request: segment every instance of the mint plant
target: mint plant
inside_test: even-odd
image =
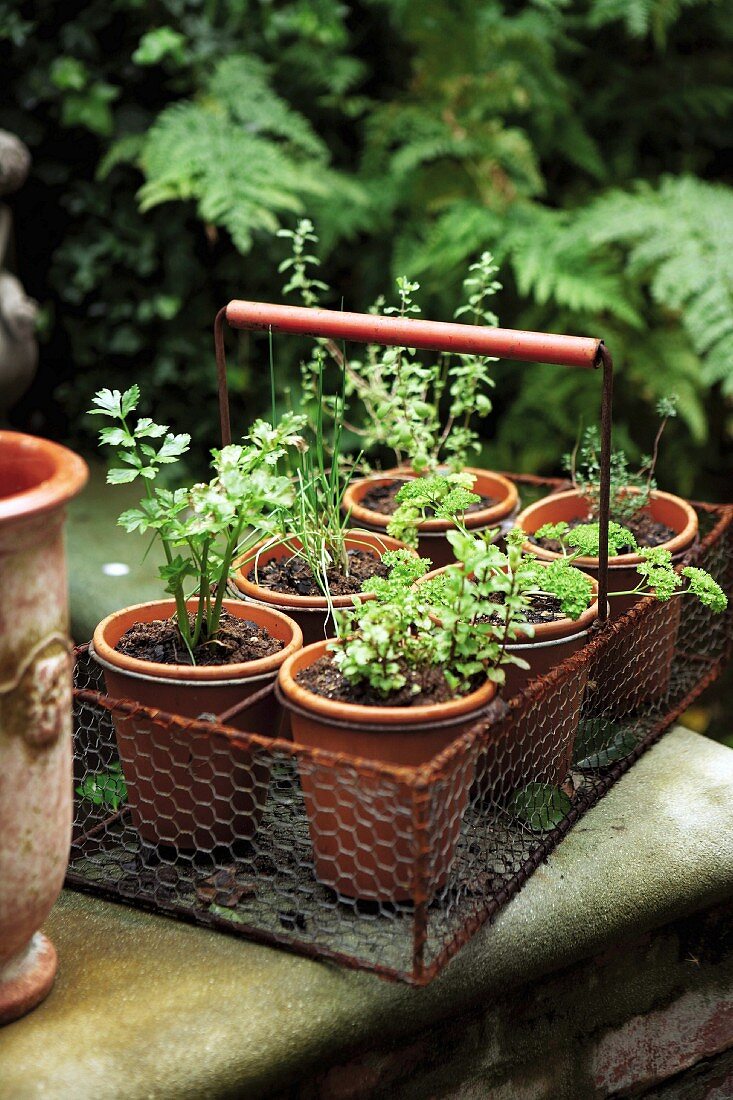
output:
[[[614,555],[622,549],[640,554],[642,561],[635,567],[640,579],[635,588],[625,591],[609,592],[611,596],[632,595],[650,595],[663,602],[674,596],[690,594],[705,606],[719,614],[727,608],[728,599],[721,587],[706,571],[696,567],[686,566],[678,571],[673,564],[671,551],[663,547],[639,547],[632,532],[618,524],[612,522],[609,526],[609,554]],[[565,522],[544,525],[535,532],[536,537],[558,541],[565,558],[556,560],[571,563],[579,557],[598,557],[600,540],[599,524],[582,524],[572,528]]]
[[[397,465],[407,464],[418,474],[433,472],[442,461],[453,471],[459,471],[469,464],[471,453],[480,451],[479,437],[474,425],[475,419],[487,416],[492,407],[489,392],[493,384],[490,372],[494,357],[472,355],[440,356],[426,364],[414,349],[369,347],[365,359],[350,361],[348,374],[349,394],[358,398],[367,410],[367,422],[362,431],[365,448],[387,447],[393,451]],[[501,286],[494,278],[497,269],[491,253],[485,251],[476,263],[472,264],[463,285],[464,301],[455,314],[456,319],[495,327],[499,322],[487,303]],[[397,281],[399,305],[383,309],[385,313],[407,318],[419,315],[420,310],[414,298],[420,285],[401,276]]]
[[[166,425],[156,424],[149,418],[132,418],[141,398],[137,384],[124,392],[106,389],[96,393],[90,414],[108,417],[114,424],[99,431],[100,444],[115,448],[118,464],[108,471],[107,482],[114,485],[141,479],[146,494],[138,507],[124,511],[117,521],[127,532],[151,533],[161,544],[166,561],[158,569],[166,590],[175,600],[178,631],[193,664],[197,645],[217,638],[227,580],[235,560],[265,532],[271,531],[273,510],[293,504],[293,490],[289,479],[277,472],[277,463],[290,449],[299,447],[304,418],[288,413],[275,428],[259,419],[243,442],[212,451],[214,476],[209,482],[175,490],[156,483],[163,467],[177,462],[189,450],[190,436],[172,434]],[[187,599],[196,598],[196,611],[189,617]]]
[[[610,517],[618,523],[623,523],[633,519],[648,505],[651,494],[656,488],[655,473],[661,439],[668,421],[677,415],[677,399],[674,394],[661,399],[657,404],[657,412],[661,419],[655,438],[651,456],[643,456],[639,470],[631,470],[624,451],[612,451],[610,459]],[[570,475],[573,486],[588,503],[590,516],[594,520],[599,519],[600,499],[600,434],[597,426],[590,426],[585,431],[574,451],[565,457],[564,465]]]
[[[471,539],[466,562],[448,567],[442,577],[441,599],[438,606],[428,584],[415,585],[415,581],[426,572],[430,563],[402,551],[386,554],[384,560],[391,568],[387,579],[375,579],[367,589],[377,597],[371,601],[355,600],[354,607],[336,613],[339,639],[332,644],[333,660],[347,680],[353,684],[366,683],[385,699],[405,686],[413,676],[413,691],[420,692],[418,672],[431,667],[441,668],[448,685],[456,695],[467,694],[486,678],[501,685],[505,678],[504,664],[511,663],[527,668],[525,661],[508,652],[505,646],[521,633],[532,636],[533,628],[525,622],[527,600],[522,590],[521,552],[515,545],[510,553],[514,569],[508,573],[494,567],[485,554],[472,554],[475,545]],[[500,553],[495,547],[489,547],[489,556]]]

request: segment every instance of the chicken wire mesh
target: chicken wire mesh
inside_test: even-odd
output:
[[[493,700],[471,728],[454,738],[445,730],[448,747],[421,767],[400,767],[308,747],[291,741],[287,724],[250,733],[246,705],[224,726],[211,715],[188,720],[105,696],[104,673],[84,647],[77,652],[75,679],[75,814],[68,885],[195,922],[420,985],[429,982],[468,939],[510,899],[568,831],[719,672],[730,648],[731,613],[716,615],[691,598],[661,604],[648,599],[585,638],[583,648],[509,700]],[[729,593],[733,585],[733,508],[697,505],[701,537],[684,562],[703,566]],[[277,689],[271,687],[249,702],[275,706]]]

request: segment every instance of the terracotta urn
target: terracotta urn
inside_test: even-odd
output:
[[[0,431],[0,616],[0,1024],[11,1021],[36,1006],[47,995],[53,983],[57,964],[55,948],[39,930],[61,890],[68,858],[72,818],[72,655],[68,634],[67,585],[63,532],[65,504],[81,490],[87,478],[86,464],[66,448],[22,433]]]

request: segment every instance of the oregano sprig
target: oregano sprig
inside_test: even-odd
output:
[[[677,415],[677,396],[672,394],[659,400],[656,407],[660,420],[651,456],[644,456],[638,470],[630,469],[628,459],[622,450],[613,450],[610,457],[610,517],[622,524],[634,518],[648,505],[651,495],[656,488],[655,473],[661,439],[669,420]],[[599,519],[600,499],[600,459],[601,445],[599,428],[590,425],[585,431],[571,454],[565,456],[564,465],[570,475],[573,486],[586,500],[592,521]]]

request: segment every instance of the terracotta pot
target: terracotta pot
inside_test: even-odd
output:
[[[697,516],[692,506],[682,499],[671,494],[657,491],[652,494],[648,510],[654,519],[675,531],[675,537],[662,545],[678,559],[691,548],[697,538],[698,528]],[[573,489],[548,496],[524,509],[516,518],[516,525],[530,535],[547,523],[568,522],[587,519],[587,504],[579,492]],[[609,561],[609,593],[633,589],[640,580],[635,568],[642,560],[638,553],[614,556]],[[617,618],[644,597],[610,595],[609,600],[611,618]],[[594,557],[579,557],[574,561],[577,567],[597,578],[598,572],[598,559]],[[552,560],[562,555],[527,541],[525,548],[544,560]]]
[[[233,573],[233,580],[248,602],[277,609],[291,617],[301,629],[305,646],[334,636],[334,625],[326,598],[322,596],[303,596],[293,595],[262,587],[246,578],[256,563],[260,568],[272,560],[279,560],[292,556],[292,550],[283,543],[271,545],[268,540],[253,546],[238,564],[239,568]],[[384,534],[355,530],[346,539],[346,549],[365,549],[380,557],[388,550],[408,549],[403,543]],[[335,608],[353,607],[353,595],[333,596],[332,603]],[[293,538],[288,540],[291,546],[301,547],[299,540]],[[360,599],[365,600],[372,597],[361,595]]]
[[[674,599],[666,603],[656,602],[646,616],[633,620],[622,641],[608,646],[599,656],[590,677],[599,684],[598,703],[619,715],[628,713],[646,701],[663,696],[667,691],[680,619],[679,601]],[[674,538],[663,544],[677,562],[691,549],[698,535],[697,514],[684,499],[656,490],[652,495],[648,509],[654,519],[676,531]],[[544,524],[587,518],[587,504],[577,490],[568,490],[542,499],[521,512],[516,522],[527,534],[532,534]],[[610,618],[617,619],[647,596],[615,596],[611,593],[633,589],[640,580],[636,568],[642,558],[637,554],[625,554],[610,558],[608,575]],[[575,560],[577,566],[597,578],[598,574],[598,558],[581,557]],[[525,547],[547,561],[556,558],[558,554],[528,542]]]
[[[107,693],[114,699],[127,699],[166,713],[160,720],[145,721],[113,715],[118,745],[133,823],[144,841],[187,849],[207,850],[255,835],[267,796],[270,769],[266,755],[223,733],[192,734],[166,719],[170,714],[192,719],[204,714],[221,714],[273,682],[282,663],[303,645],[299,626],[280,612],[224,599],[224,607],[232,615],[255,622],[284,643],[284,649],[270,656],[250,662],[220,666],[165,665],[130,657],[113,648],[128,628],[137,623],[170,618],[176,609],[173,599],[131,606],[109,616],[96,627],[91,654],[103,668]],[[280,708],[272,694],[227,723],[236,729],[268,736],[279,732]]]
[[[14,432],[0,431],[0,628],[0,1025],[32,1009],[50,991],[56,971],[56,953],[51,943],[38,930],[48,914],[63,884],[71,839],[72,801],[71,652],[68,636],[67,585],[63,532],[65,504],[81,490],[88,476],[85,463],[73,453],[50,442]]]
[[[295,743],[344,755],[343,761],[321,761],[311,755],[299,755],[299,769],[308,817],[317,878],[345,897],[387,901],[411,900],[416,890],[415,785],[409,778],[381,772],[369,762],[412,768],[427,763],[479,720],[480,714],[495,694],[495,686],[487,681],[479,690],[445,703],[410,707],[374,707],[338,702],[315,695],[296,683],[296,675],[327,652],[327,641],[312,644],[286,661],[279,672],[278,687],[285,706],[290,712]],[[475,771],[476,749],[463,754],[454,754],[442,777],[437,802],[434,797],[427,826],[428,892],[430,896],[445,883],[451,867]]]
[[[552,693],[549,704],[517,707],[511,723],[500,723],[495,737],[486,742],[480,752],[477,770],[476,790],[484,801],[489,797],[500,800],[533,780],[557,785],[563,781],[569,770],[588,677],[588,665],[581,665],[568,672],[561,691]],[[535,625],[533,637],[507,645],[507,651],[524,659],[530,667],[525,670],[513,665],[505,665],[506,679],[500,693],[509,700],[524,690],[531,681],[550,672],[588,643],[590,628],[598,616],[597,581],[585,573],[592,595],[592,602],[576,621],[566,618]],[[443,572],[443,568],[427,574],[416,583],[422,583]]]
[[[510,521],[519,507],[519,498],[516,486],[502,475],[477,468],[467,468],[466,472],[474,475],[475,479],[473,490],[478,494],[497,499],[497,505],[465,514],[465,524],[468,529],[476,531],[497,526],[497,538],[512,525]],[[353,481],[346,490],[343,500],[344,511],[350,511],[351,521],[364,529],[385,531],[392,516],[362,506],[361,502],[368,492],[373,488],[393,482],[397,478],[411,479],[417,476],[410,467],[397,467],[385,471],[380,474]],[[418,530],[418,552],[420,556],[428,558],[436,568],[455,561],[452,547],[446,538],[446,532],[454,528],[452,522],[444,519],[432,518],[420,524]]]

